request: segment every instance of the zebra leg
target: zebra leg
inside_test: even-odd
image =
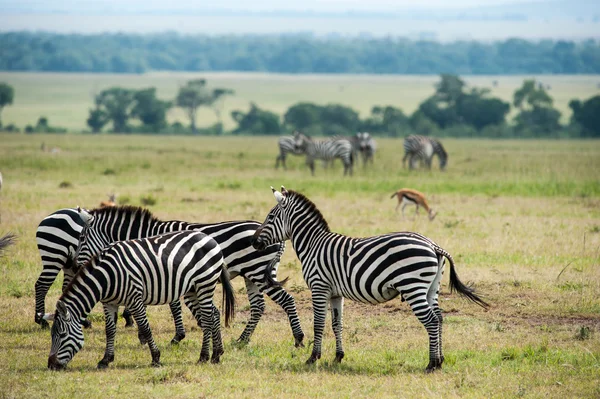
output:
[[[295,347],[304,347],[303,341],[304,335],[300,323],[294,298],[280,286],[267,287],[262,283],[257,283],[262,292],[266,294],[285,311],[288,317],[295,341]]]
[[[406,161],[409,157],[410,153],[406,152],[402,160],[402,165],[404,169],[405,167],[405,163]],[[409,169],[410,167],[410,162],[409,164]]]
[[[245,282],[249,301],[251,314],[244,330],[237,341],[247,344],[265,310],[265,303],[263,293],[259,290],[258,286],[249,279],[245,277]]]
[[[213,303],[212,310],[212,331],[213,351],[211,363],[216,364],[220,363],[220,356],[224,354],[224,349],[221,334],[220,313],[216,306]]]
[[[50,287],[55,280],[62,269],[62,265],[60,266],[53,264],[43,263],[43,269],[35,284],[35,314],[34,321],[43,328],[48,328],[49,326],[48,322],[43,319],[45,312],[45,298]]]
[[[134,325],[134,321],[132,317],[132,315],[129,309],[127,308],[125,308],[122,315],[126,322],[125,327],[133,327]]]
[[[331,307],[332,319],[332,327],[336,340],[336,354],[335,361],[339,362],[343,359],[344,355],[343,347],[342,343],[343,321],[343,297],[338,297],[331,298],[330,303]]]
[[[445,258],[438,255],[438,262],[439,268],[435,278],[430,287],[427,294],[427,300],[433,311],[437,317],[439,322],[439,332],[438,341],[439,345],[437,357],[441,359],[441,363],[443,363],[444,359],[442,347],[442,336],[443,318],[441,310],[439,306],[438,300],[442,277],[444,272]]]
[[[99,362],[97,366],[98,369],[102,369],[107,368],[110,363],[114,361],[114,344],[116,332],[116,323],[118,306],[104,304],[105,325],[106,337],[106,347],[105,351],[104,356]]]
[[[327,305],[329,300],[329,294],[322,292],[317,293],[313,292],[312,295],[312,299],[314,318],[314,343],[312,353],[308,360],[307,359],[306,364],[312,364],[321,358],[321,349],[327,309]]]
[[[161,366],[160,359],[160,352],[153,338],[147,317],[146,307],[138,296],[136,296],[129,302],[127,307],[138,325],[139,334],[144,337],[144,341],[148,343],[152,358],[151,366],[157,367]]]
[[[441,343],[439,341],[441,325],[440,320],[428,302],[426,293],[420,292],[416,293],[412,293],[405,298],[415,315],[424,326],[427,331],[429,338],[429,363],[426,369],[426,372],[432,372],[441,367],[443,360],[440,356],[441,351],[440,348]]]
[[[196,292],[190,292],[184,296],[184,301],[193,313],[197,321],[203,332],[202,346],[200,356],[198,362],[203,363],[208,361],[210,357],[210,344],[214,327],[214,306],[212,300],[214,289],[210,290],[200,287]],[[200,292],[203,288],[205,292]]]
[[[171,339],[171,344],[177,344],[184,339],[186,335],[182,317],[181,301],[178,299],[169,304],[170,308],[173,318],[175,326],[175,331],[176,329],[175,336]]]

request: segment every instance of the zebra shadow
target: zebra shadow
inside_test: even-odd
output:
[[[304,363],[304,359],[298,359],[297,357],[291,361],[271,363],[268,367],[271,371],[312,374],[313,373],[339,375],[392,376],[402,374],[410,374],[423,373],[423,361],[414,363],[402,360],[396,360],[383,362],[374,362],[370,364],[359,361],[355,362],[350,358],[338,363],[333,359],[321,359],[315,364],[308,365]]]

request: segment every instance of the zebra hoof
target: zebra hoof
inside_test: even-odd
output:
[[[219,364],[220,362],[220,354],[215,356],[214,353],[211,359],[211,363],[214,364]]]
[[[207,354],[201,354],[200,359],[199,357],[198,363],[207,363],[209,360],[209,355]]]
[[[48,329],[49,327],[49,323],[45,320],[41,319],[38,323],[40,325],[41,329]]]
[[[305,346],[303,342],[304,334],[300,335],[295,337],[295,347],[297,348],[301,347],[300,348],[306,347]]]
[[[92,322],[89,320],[87,319],[85,319],[81,321],[82,326],[86,329],[90,329],[92,326]]]
[[[337,354],[336,352],[335,362],[340,363],[344,357],[344,352],[338,352]]]
[[[171,341],[171,345],[175,345],[179,344],[179,342],[185,338],[185,334],[176,334]]]
[[[133,321],[127,320],[126,321],[125,327],[129,328],[130,327],[134,327],[135,323],[134,325]]]
[[[152,361],[151,366],[157,368],[158,368],[162,367],[162,363],[161,365],[160,361]]]
[[[426,373],[431,373],[438,369],[441,369],[443,358],[441,359],[431,359],[426,369],[425,370]]]
[[[320,358],[320,354],[318,355],[312,354],[310,358],[306,361],[306,364],[309,365],[316,363],[316,361]]]

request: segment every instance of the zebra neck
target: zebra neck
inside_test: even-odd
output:
[[[303,256],[313,248],[326,239],[336,233],[331,233],[327,225],[316,215],[312,215],[312,216],[296,222],[292,221],[291,226],[290,238],[293,247],[297,255],[302,262],[301,256]]]
[[[96,304],[102,299],[104,288],[102,283],[103,279],[95,268],[91,271],[85,270],[80,273],[73,279],[60,299],[64,302],[75,317],[86,318]],[[102,280],[98,279],[95,274],[102,278]]]

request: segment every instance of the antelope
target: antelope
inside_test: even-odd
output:
[[[106,207],[112,207],[117,205],[115,201],[116,201],[116,196],[113,192],[113,194],[107,194],[109,198],[108,201],[103,201],[99,204],[101,208]]]
[[[426,199],[424,194],[416,190],[407,188],[403,188],[392,194],[391,199],[396,195],[398,199],[398,203],[395,209],[397,213],[397,211],[399,206],[402,205],[402,215],[404,218],[404,210],[407,205],[412,204],[416,204],[416,214],[418,216],[419,206],[422,206],[428,213],[429,220],[432,221],[435,217],[437,213],[431,208],[429,206]]]

